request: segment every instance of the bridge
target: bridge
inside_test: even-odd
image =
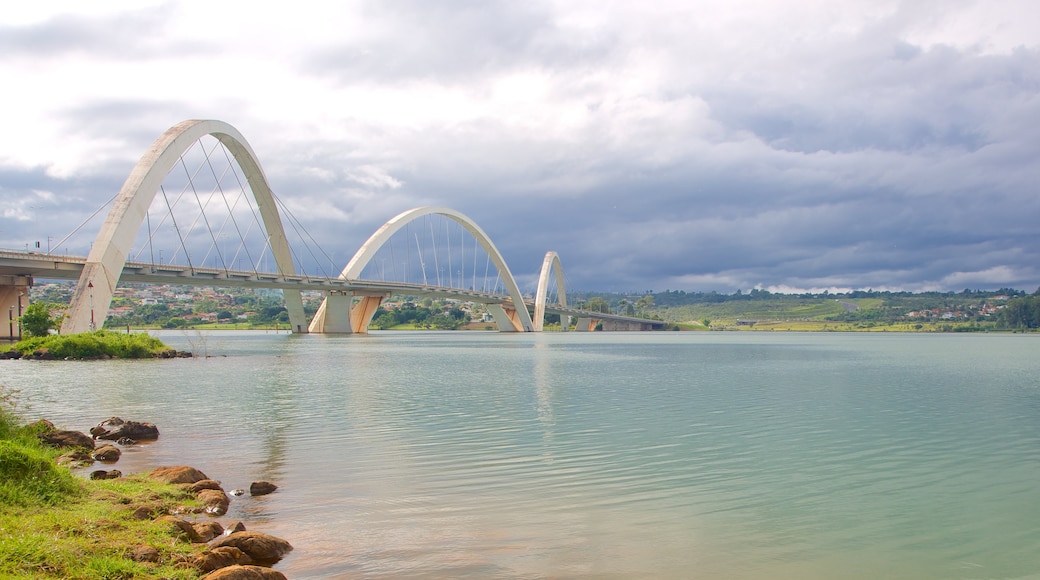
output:
[[[282,291],[293,333],[365,333],[377,308],[393,294],[445,298],[484,304],[501,332],[542,332],[546,313],[560,315],[566,331],[568,319],[577,319],[577,331],[590,330],[600,323],[606,330],[650,330],[664,327],[661,321],[576,309],[567,305],[564,274],[558,253],[546,252],[533,299],[524,297],[506,262],[487,234],[468,216],[447,207],[419,207],[400,213],[372,234],[339,273],[304,274],[296,271],[301,251],[290,246],[280,208],[289,213],[272,192],[255,153],[236,128],[216,120],[188,120],[168,129],[143,155],[112,202],[109,212],[86,257],[40,249],[0,250],[0,305],[9,304],[8,338],[17,337],[17,317],[28,303],[28,289],[36,278],[78,280],[69,309],[61,328],[63,334],[83,332],[103,327],[118,282],[278,289]],[[301,296],[304,291],[319,291],[324,299],[313,318],[307,321]],[[185,175],[178,194],[171,180],[174,168]],[[211,174],[208,192],[199,182]],[[481,283],[477,283],[480,262],[485,263]],[[395,275],[386,280],[386,261]],[[193,213],[185,216],[183,206],[191,207]],[[223,169],[216,166],[222,158],[227,161]],[[298,223],[290,220],[293,230],[299,231]]]

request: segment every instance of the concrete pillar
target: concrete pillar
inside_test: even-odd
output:
[[[518,318],[514,309],[509,309],[513,316],[500,304],[491,303],[486,305],[488,310],[494,319],[500,332],[513,332],[522,331],[523,327],[518,322]]]
[[[359,302],[352,308],[350,316],[353,332],[360,334],[367,334],[369,325],[375,312],[384,300],[389,297],[389,294],[378,294],[376,295],[362,295]]]
[[[326,298],[324,306],[323,318],[318,332],[329,334],[350,334],[354,332],[351,323],[351,310],[353,298],[352,293],[336,292],[330,292]],[[312,324],[311,332],[315,332]]]
[[[23,276],[0,276],[0,311],[6,310],[0,322],[3,326],[0,330],[0,339],[17,340],[22,339],[22,330],[18,320],[29,303],[29,289],[33,281],[31,277]]]

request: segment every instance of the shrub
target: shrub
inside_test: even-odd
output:
[[[105,355],[117,358],[149,358],[162,351],[171,349],[161,341],[145,333],[127,334],[101,330],[99,331],[67,335],[55,335],[43,337],[35,337],[15,343],[14,348],[25,354],[30,354],[37,350],[46,349],[57,358],[71,358],[75,359],[96,358]]]

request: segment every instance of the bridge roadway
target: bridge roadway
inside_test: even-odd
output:
[[[302,274],[286,275],[275,273],[229,270],[181,265],[126,261],[119,281],[131,283],[176,284],[199,286],[217,286],[351,292],[377,294],[384,293],[459,299],[487,304],[513,305],[511,297],[480,291],[408,283],[342,279]],[[0,249],[0,276],[24,276],[43,279],[78,280],[87,257],[4,249]],[[546,304],[545,313],[570,316],[582,321],[603,321],[614,330],[627,330],[631,326],[646,326],[657,330],[665,325],[662,321],[604,313],[599,313]],[[533,312],[535,300],[524,299],[528,310]]]

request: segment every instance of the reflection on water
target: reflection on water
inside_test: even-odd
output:
[[[414,332],[345,337],[226,332],[205,338],[211,359],[166,361],[0,362],[2,384],[20,390],[25,413],[82,430],[111,415],[158,423],[161,441],[128,449],[118,468],[128,473],[160,464],[192,464],[232,489],[265,479],[281,486],[272,496],[235,498],[228,517],[291,540],[297,549],[276,567],[293,578],[501,577],[947,578],[1028,577],[1040,574],[1035,522],[1040,520],[1034,487],[1040,473],[1040,378],[1036,336],[981,336],[704,333],[547,333],[539,335]],[[170,333],[163,339],[181,349],[191,337]]]

